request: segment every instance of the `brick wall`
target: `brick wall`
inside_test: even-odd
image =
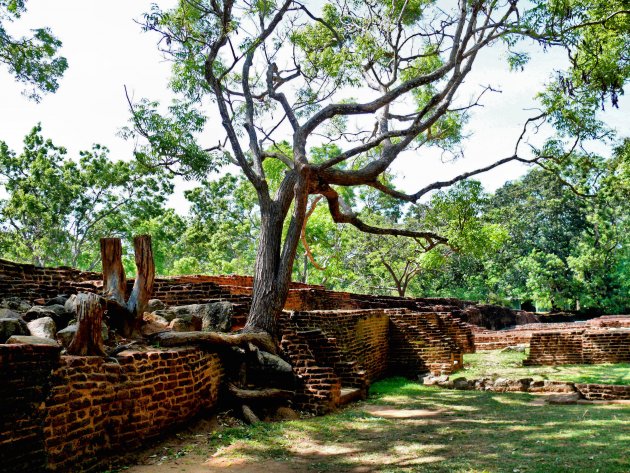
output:
[[[582,348],[582,337],[584,329],[579,330],[547,331],[533,333],[530,342],[530,352],[528,357],[524,362],[525,365],[548,365],[571,364],[578,364],[583,363]]]
[[[390,321],[390,344],[389,373],[411,377],[416,377],[420,374],[429,371],[435,374],[450,374],[463,366],[463,351],[454,338],[449,337],[448,332],[443,326],[444,322],[439,314],[434,314],[401,311],[397,312],[391,312]]]
[[[96,466],[101,458],[112,451],[136,447],[146,440],[186,421],[203,409],[216,405],[222,373],[218,355],[206,353],[194,348],[159,350],[148,352],[122,352],[117,363],[98,357],[83,357],[59,356],[59,350],[49,347],[21,345],[0,345],[1,390],[3,397],[0,409],[5,410],[0,421],[0,471],[42,471],[45,467],[50,471],[72,471],[80,466],[87,467]]]
[[[630,386],[626,385],[616,385],[594,384],[585,384],[575,383],[576,390],[587,400],[630,400]]]
[[[46,411],[43,404],[49,393],[52,370],[56,368],[59,362],[59,349],[49,346],[8,345],[0,344],[0,473],[17,472],[37,473],[46,470],[46,454],[42,427]]]
[[[28,300],[32,300],[42,297],[46,298],[55,296],[59,294],[73,294],[87,286],[87,290],[94,290],[94,285],[89,283],[85,285],[85,281],[96,280],[101,280],[101,273],[84,272],[67,267],[53,268],[43,268],[27,264],[20,264],[0,259],[0,299],[7,297],[17,297]]]
[[[602,330],[595,329],[587,330],[583,335],[583,340],[582,344],[583,352],[583,359],[585,363],[599,364],[602,363],[615,363],[630,362],[630,328],[612,328]]]
[[[590,364],[630,362],[630,328],[585,328],[580,330],[552,331],[533,333],[530,342],[530,353],[528,359],[524,363],[528,365],[550,365],[583,363]]]

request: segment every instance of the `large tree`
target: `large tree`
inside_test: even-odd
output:
[[[260,234],[255,268],[253,298],[246,330],[274,333],[274,322],[284,305],[305,220],[309,210],[309,200],[322,196],[335,223],[349,224],[366,233],[415,237],[430,245],[447,242],[439,233],[419,229],[383,228],[367,224],[342,196],[344,187],[367,186],[392,197],[414,204],[427,194],[510,161],[540,161],[566,151],[568,137],[578,143],[598,136],[602,129],[593,115],[601,100],[611,97],[614,105],[627,77],[625,48],[628,41],[628,15],[623,2],[579,1],[531,2],[521,7],[516,0],[440,2],[420,0],[329,1],[314,9],[299,1],[180,0],[174,9],[163,11],[156,7],[145,16],[145,28],[161,35],[160,47],[173,62],[172,88],[182,96],[162,115],[158,103],[144,100],[133,104],[133,134],[147,139],[137,150],[138,158],[190,177],[200,177],[228,160],[240,168],[256,190],[260,214]],[[478,99],[463,103],[455,98],[481,51],[505,40],[513,67],[523,67],[528,55],[516,49],[521,38],[533,38],[542,48],[560,46],[568,51],[570,66],[542,97],[543,111],[535,120],[548,120],[562,132],[553,147],[545,146],[526,156],[517,144],[514,153],[480,169],[426,186],[411,194],[398,191],[380,178],[401,154],[432,145],[448,148],[461,137],[457,131]],[[339,152],[320,161],[310,150],[316,145],[335,142]],[[224,134],[206,124],[204,109],[211,103],[219,115]],[[265,162],[278,161],[285,173],[277,184],[268,178]],[[212,141],[204,146],[199,138],[204,130],[212,131]],[[591,48],[607,52],[600,62],[592,60]]]

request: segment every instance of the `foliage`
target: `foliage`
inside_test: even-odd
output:
[[[31,88],[24,91],[25,95],[36,101],[41,100],[41,93],[54,92],[59,88],[58,80],[63,74],[67,68],[67,62],[64,57],[58,56],[58,52],[62,45],[61,41],[54,36],[49,28],[39,28],[32,30],[31,37],[14,37],[7,30],[8,25],[21,17],[26,12],[26,0],[0,0],[0,63],[4,64],[17,81],[27,84]]]
[[[43,138],[39,124],[24,138],[24,149],[19,154],[11,150],[5,142],[0,141],[0,175],[8,195],[6,199],[0,199],[0,224],[3,230],[0,237],[0,247],[6,257],[18,260],[29,260],[38,265],[62,264],[91,269],[99,263],[98,238],[110,235],[120,235],[136,227],[139,222],[160,215],[166,197],[173,187],[161,174],[149,174],[136,163],[110,160],[107,149],[97,144],[89,151],[80,152],[78,160],[69,159],[65,148],[56,146],[51,140]]]

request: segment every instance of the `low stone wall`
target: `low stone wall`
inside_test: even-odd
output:
[[[496,392],[525,392],[537,394],[573,394],[573,399],[565,398],[559,403],[570,403],[583,399],[589,401],[611,400],[630,400],[630,385],[611,385],[588,383],[576,383],[563,381],[541,380],[535,381],[531,378],[525,378],[516,380],[503,378],[492,379],[488,378],[473,379],[457,378],[451,380],[447,376],[435,378],[427,378],[424,383],[450,389],[487,391]]]
[[[108,453],[136,447],[145,441],[185,422],[202,410],[216,406],[222,374],[222,368],[217,354],[206,353],[194,348],[187,348],[141,352],[124,352],[117,357],[118,363],[98,357],[83,357],[59,356],[59,350],[53,347],[21,345],[0,345],[0,363],[3,398],[0,409],[11,410],[2,416],[0,435],[0,471],[74,471],[96,465]]]
[[[524,365],[543,365],[576,364],[582,363],[589,364],[630,362],[630,329],[626,328],[614,329],[588,329],[579,330],[549,331],[535,333],[531,336],[529,357],[524,361]]]

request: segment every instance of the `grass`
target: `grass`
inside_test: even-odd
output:
[[[496,379],[500,377],[509,379],[530,378],[537,380],[547,380],[566,381],[584,383],[592,383],[630,385],[630,363],[591,365],[528,366],[522,366],[522,361],[527,357],[526,353],[510,352],[503,353],[499,350],[493,350],[464,355],[464,369],[456,373],[452,377],[462,376],[468,379],[473,379],[487,377]]]
[[[394,378],[375,383],[371,390],[370,399],[330,415],[280,423],[261,423],[256,425],[227,428],[204,434],[202,442],[199,435],[191,435],[198,461],[211,457],[212,461],[234,459],[254,466],[263,465],[267,471],[331,472],[436,473],[504,473],[595,472],[618,473],[630,471],[630,459],[626,452],[630,441],[630,406],[617,404],[605,405],[540,405],[531,402],[536,397],[525,393],[497,393],[447,390],[425,386],[400,378]],[[177,471],[200,471],[187,469],[180,463]]]

